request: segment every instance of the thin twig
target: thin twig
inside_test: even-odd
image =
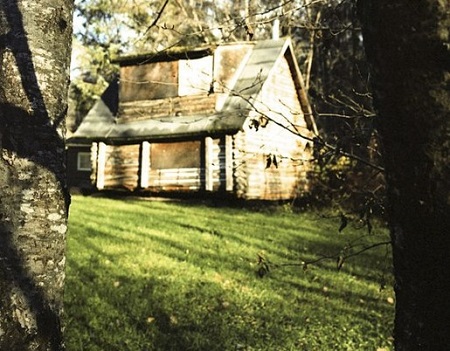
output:
[[[162,15],[164,11],[164,10],[167,5],[169,1],[170,0],[165,0],[165,1],[157,15],[157,16],[144,33],[144,37],[146,35],[151,28],[157,25],[157,23]]]
[[[284,119],[284,120],[290,124],[290,127],[276,120],[270,116],[263,112],[248,98],[244,96],[239,92],[231,90],[229,95],[237,96],[244,100],[251,108],[253,110],[260,115],[266,117],[270,121],[275,124],[281,127],[295,135],[305,140],[310,141],[327,148],[329,150],[342,156],[348,157],[381,172],[384,172],[384,168],[364,158],[349,152],[343,150],[337,146],[331,145],[318,135],[310,137],[300,133],[298,129],[294,123],[290,121],[287,117],[282,114],[277,112],[277,114],[281,115]],[[266,107],[270,110],[268,111],[275,112],[267,106]],[[257,85],[257,82],[253,83]]]
[[[324,255],[314,260],[298,262],[296,263],[291,263],[273,264],[273,266],[278,267],[296,267],[300,266],[306,269],[309,266],[327,260],[334,260],[339,259],[343,262],[350,258],[361,254],[366,251],[373,249],[377,247],[390,245],[393,242],[389,241],[380,242],[364,247],[357,251],[350,253],[346,255],[342,255],[342,251],[336,254],[330,255]],[[347,250],[353,247],[348,247],[343,250]]]

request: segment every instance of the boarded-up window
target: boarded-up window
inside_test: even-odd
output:
[[[160,99],[168,97],[175,97],[178,93],[178,61],[172,61],[168,62],[159,62],[146,64],[121,67],[120,77],[120,102]]]
[[[165,143],[151,143],[151,153],[150,157],[152,169],[164,169],[187,168],[200,168],[201,164],[201,141],[185,141],[187,142]]]
[[[179,96],[202,94],[208,93],[212,82],[213,60],[213,56],[208,56],[197,59],[179,60]]]

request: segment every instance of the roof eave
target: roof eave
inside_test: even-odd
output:
[[[315,122],[313,113],[306,90],[302,74],[299,67],[294,55],[294,51],[292,41],[288,38],[286,41],[284,53],[286,57],[292,73],[294,78],[294,83],[296,88],[300,103],[307,127],[314,135],[318,135],[318,130]]]

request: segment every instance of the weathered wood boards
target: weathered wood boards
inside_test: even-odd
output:
[[[74,140],[92,143],[92,180],[97,189],[117,189],[161,191],[191,191],[226,192],[240,198],[272,200],[293,198],[308,188],[307,175],[309,168],[311,141],[316,130],[299,71],[289,39],[222,45],[216,48],[183,53],[134,56],[118,60],[121,66],[117,105],[100,101],[75,133]]]

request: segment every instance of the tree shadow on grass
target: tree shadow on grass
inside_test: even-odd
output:
[[[321,264],[311,269],[317,269],[316,277],[300,268],[295,272],[275,269],[262,279],[256,277],[256,268],[239,259],[245,250],[238,253],[220,249],[220,244],[228,240],[242,246],[254,249],[253,244],[226,230],[220,232],[220,236],[212,234],[208,223],[189,223],[191,212],[177,213],[176,219],[172,221],[167,213],[158,208],[160,220],[170,221],[169,227],[151,218],[147,228],[156,227],[156,232],[146,229],[145,214],[138,215],[139,230],[127,236],[125,221],[131,214],[121,205],[120,217],[98,232],[83,229],[76,232],[77,246],[85,248],[95,256],[82,263],[80,259],[68,261],[73,275],[69,274],[68,291],[74,289],[67,304],[68,314],[73,316],[68,331],[71,345],[75,345],[74,351],[81,350],[76,348],[77,343],[89,345],[88,350],[138,350],[246,350],[257,349],[266,350],[303,349],[344,350],[338,347],[320,348],[320,341],[327,338],[326,345],[333,345],[333,336],[339,337],[343,346],[347,342],[361,345],[367,341],[360,331],[369,329],[379,341],[389,326],[378,316],[387,316],[392,306],[367,290],[352,291],[352,284],[334,284],[333,274],[353,279],[350,272],[340,272],[331,264]],[[111,251],[101,252],[102,237],[115,244]],[[309,242],[312,248],[324,247],[318,234]],[[270,251],[268,243],[267,250],[269,256],[281,257],[283,253],[280,249]],[[98,212],[83,213],[83,224],[88,217],[90,221]],[[126,254],[122,248],[127,244],[124,239],[130,241],[129,250],[137,250]],[[90,236],[100,236],[93,250]],[[140,211],[134,202],[129,211]],[[183,238],[169,230],[181,231]],[[325,248],[332,249],[334,244],[328,243]],[[153,256],[154,260],[150,263],[144,260]],[[363,284],[373,284],[365,278]],[[291,346],[284,347],[283,342],[289,342]],[[353,334],[348,337],[344,328]],[[304,340],[305,347],[296,338]],[[366,329],[361,328],[360,324],[366,325]],[[161,230],[170,231],[161,234]],[[189,255],[195,255],[192,261]],[[272,296],[266,296],[268,290]]]
[[[85,278],[93,274],[88,267],[81,267],[74,263],[73,268],[77,273],[76,279],[87,282],[82,290],[70,291],[73,287],[79,284],[69,279],[67,286],[71,293],[67,297],[67,306],[69,318],[67,336],[69,345],[83,344],[81,349],[74,348],[73,351],[90,350],[128,351],[151,350],[193,350],[218,351],[235,349],[237,336],[230,326],[235,313],[232,307],[224,307],[222,300],[225,293],[217,284],[203,282],[190,287],[174,287],[169,279],[159,279],[154,276],[142,279],[116,274],[108,277],[98,276],[95,282],[90,283]],[[200,299],[205,297],[206,291],[210,298],[206,301]],[[256,336],[246,335],[251,338]]]
[[[349,292],[337,291],[324,291],[318,288],[310,288],[308,292],[315,296],[322,296],[314,310],[310,309],[304,312],[304,306],[312,302],[307,300],[297,300],[290,313],[286,312],[283,302],[275,299],[271,307],[269,300],[258,302],[258,298],[247,306],[233,303],[233,293],[216,282],[192,280],[187,285],[174,277],[168,277],[165,270],[157,269],[146,277],[135,277],[115,272],[106,276],[99,275],[92,280],[92,270],[87,266],[81,266],[75,262],[71,264],[77,274],[69,279],[67,286],[70,293],[66,304],[70,318],[68,326],[68,342],[73,351],[89,350],[130,351],[149,350],[162,351],[171,350],[222,351],[259,349],[264,350],[283,350],[287,339],[292,345],[292,334],[298,333],[298,337],[307,338],[309,333],[312,339],[328,338],[327,344],[333,343],[333,335],[326,332],[333,328],[339,333],[334,336],[342,341],[350,341],[352,336],[346,340],[345,329],[358,333],[358,323],[374,323],[374,334],[381,331],[385,322],[378,317],[389,313],[385,311],[373,313],[365,310],[377,307],[377,301],[369,301],[366,296],[352,295],[352,299],[367,300],[353,305],[343,295]],[[282,308],[277,315],[268,312],[267,309],[276,310],[278,305]],[[324,347],[323,350],[344,350],[335,344],[336,348]],[[305,286],[291,287],[301,290],[305,290]],[[333,320],[334,316],[339,316],[339,320]],[[73,290],[73,286],[78,286],[78,290]],[[320,326],[328,322],[329,326]],[[331,314],[329,308],[334,308]],[[364,335],[359,337],[363,341]]]

